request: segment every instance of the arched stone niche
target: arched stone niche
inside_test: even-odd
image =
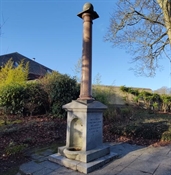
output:
[[[70,130],[70,142],[69,147],[73,148],[77,148],[81,150],[82,149],[83,141],[83,125],[81,119],[77,118],[75,118],[71,121]]]

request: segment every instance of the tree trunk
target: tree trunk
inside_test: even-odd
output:
[[[169,38],[170,46],[171,44],[171,2],[168,0],[157,0],[158,3],[163,12],[164,20],[167,31],[168,36]]]

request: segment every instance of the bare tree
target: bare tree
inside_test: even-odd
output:
[[[112,42],[114,46],[118,46],[125,49],[133,55],[133,61],[136,62],[135,71],[137,74],[149,76],[154,76],[156,71],[161,66],[157,63],[162,56],[166,56],[171,61],[170,47],[171,41],[171,0],[118,0],[116,3],[116,9],[112,15],[110,20],[110,25],[107,33],[105,37],[105,40]]]
[[[5,23],[6,23],[7,19],[5,20],[3,16],[3,13],[2,16],[0,18],[0,37],[2,34],[2,28]]]
[[[76,65],[75,66],[73,72],[74,70],[75,77],[78,83],[82,82],[81,81],[81,77],[82,63],[82,58],[79,58]]]
[[[165,86],[162,87],[154,91],[155,93],[162,94],[170,94],[170,88],[169,88]]]

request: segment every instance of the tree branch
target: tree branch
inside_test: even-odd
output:
[[[144,18],[143,19],[151,22],[152,23],[158,24],[164,26],[166,26],[164,24],[158,21],[153,20],[150,18],[149,18],[143,14],[142,14],[139,12],[135,10],[134,12],[140,16]]]

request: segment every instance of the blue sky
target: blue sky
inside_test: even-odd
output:
[[[35,58],[36,61],[48,67],[61,73],[65,73],[71,76],[75,75],[74,68],[82,54],[82,22],[81,18],[77,17],[77,14],[81,12],[84,4],[88,1],[80,0],[0,0],[0,25],[5,21],[1,31],[2,33],[0,37],[0,55],[17,52],[29,58]],[[93,0],[89,2],[93,4],[95,10],[99,15],[101,17],[93,21],[93,50],[92,59],[93,63],[92,68],[92,79],[94,80],[97,74],[100,74],[101,78],[101,84],[108,85],[120,86],[124,85],[128,87],[137,87],[150,88],[154,90],[158,89],[164,86],[171,87],[170,62],[166,59],[162,59],[160,63],[163,67],[163,71],[157,71],[155,78],[143,77],[139,77],[135,76],[133,71],[130,71],[130,67],[134,67],[134,64],[130,64],[131,60],[131,56],[122,49],[113,48],[111,43],[104,42],[104,38],[110,21],[110,16],[115,8],[115,1],[111,0]]]

